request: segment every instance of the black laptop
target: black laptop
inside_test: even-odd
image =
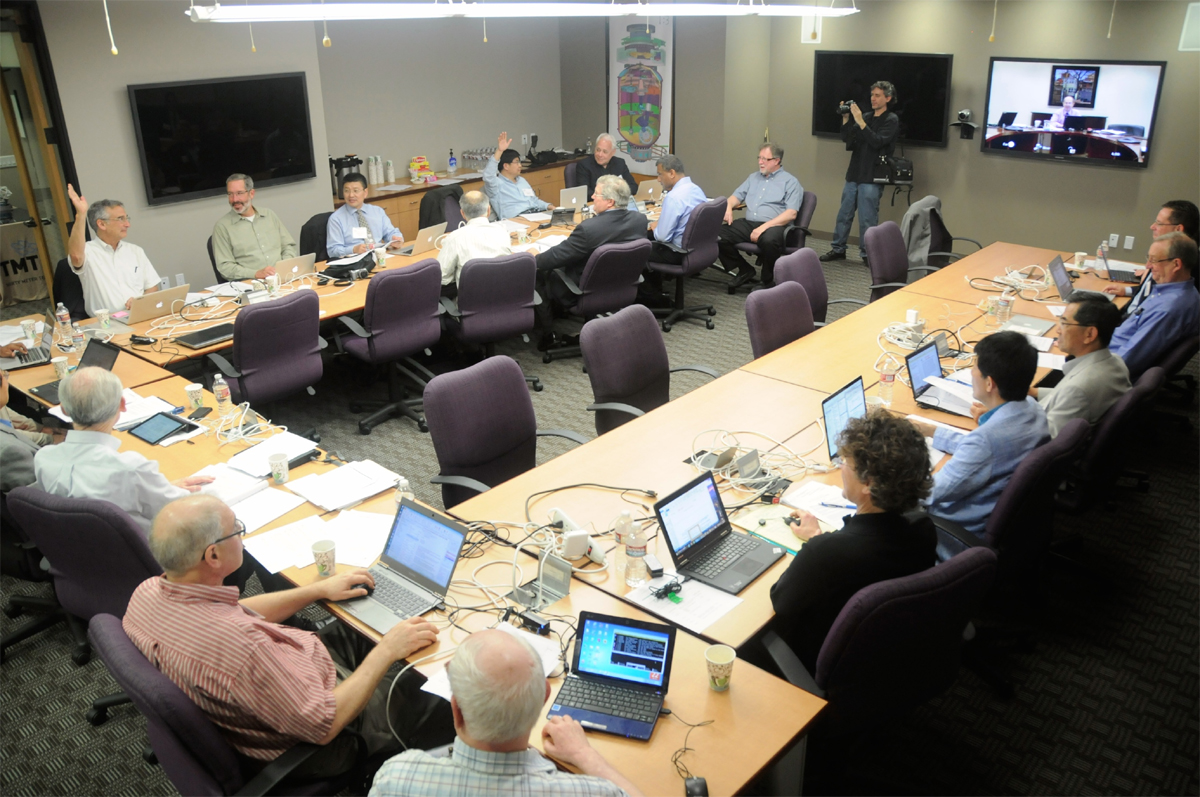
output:
[[[998,126],[1002,128],[1007,128],[1012,126],[1017,116],[1017,112],[1003,112],[999,119]]]
[[[119,347],[98,339],[90,339],[87,344],[78,364],[78,368],[91,367],[98,367],[111,371],[121,351]],[[53,405],[60,404],[58,391],[61,381],[56,381],[32,388],[29,391],[39,398]]]
[[[760,538],[735,531],[729,521],[711,472],[706,472],[655,504],[654,508],[676,570],[680,574],[733,594],[737,594],[785,554],[783,549]]]
[[[188,348],[195,349],[202,349],[232,339],[234,332],[234,323],[225,323],[175,338],[175,342]]]

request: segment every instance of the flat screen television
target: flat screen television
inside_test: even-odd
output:
[[[1158,105],[1167,63],[1163,62],[1052,59],[991,58],[981,150],[986,154],[1054,161],[1144,169],[1148,164]]]
[[[953,57],[949,54],[929,54],[869,52],[817,51],[815,55],[812,127],[812,134],[819,136],[839,137],[843,120],[837,110],[842,101],[855,100],[864,113],[869,113],[870,86],[881,79],[890,82],[896,87],[896,100],[890,107],[900,118],[899,142],[908,145],[946,146],[949,120],[949,107]]]
[[[249,174],[258,188],[316,177],[305,73],[291,73],[128,86],[148,204],[159,205],[224,194],[226,177],[233,173]]]

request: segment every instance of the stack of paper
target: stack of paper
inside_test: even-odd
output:
[[[553,677],[563,672],[562,650],[559,644],[551,638],[536,635],[519,629],[507,623],[502,623],[496,628],[501,631],[521,638],[528,642],[538,654],[541,660],[546,677]],[[441,665],[437,671],[429,675],[425,684],[421,687],[422,691],[437,695],[449,701],[452,695],[451,687],[445,667]]]
[[[1055,338],[1046,337],[1035,335],[1026,335],[1027,338],[1032,345],[1040,352],[1048,352],[1050,348],[1055,342]]]
[[[738,511],[735,517],[731,517],[731,523],[739,528],[769,541],[795,555],[804,542],[793,533],[791,524],[787,522],[793,510],[785,504],[765,504],[757,503]]]
[[[835,529],[842,529],[844,516],[855,512],[855,507],[849,504],[844,497],[840,488],[826,483],[810,480],[802,483],[798,488],[786,493],[781,502],[796,509],[802,509],[814,515],[822,522]]]
[[[321,540],[332,540],[335,544],[335,558],[338,563],[359,567],[370,567],[382,553],[392,524],[392,515],[345,510],[328,523],[315,516],[245,539],[245,547],[263,567],[274,573],[292,566],[300,568],[313,563],[312,544]],[[304,499],[276,490],[266,490],[265,493],[280,493],[299,504]],[[239,519],[244,519],[236,506]]]
[[[541,212],[530,213],[522,214],[521,217],[529,221],[538,223],[551,220],[553,216],[549,213]]]
[[[199,492],[215,496],[231,506],[268,487],[267,479],[254,477],[237,470],[224,463],[217,463],[204,467],[193,476],[212,476],[214,481],[202,487]]]
[[[269,455],[281,452],[287,454],[289,461],[301,455],[315,450],[316,446],[312,441],[289,432],[282,432],[231,457],[228,462],[230,466],[255,477],[264,477],[270,474]]]
[[[498,223],[511,233],[515,232],[520,233],[525,232],[529,229],[527,225],[521,223],[510,219],[506,219],[499,222]]]
[[[677,595],[679,603],[666,598],[655,598],[651,591],[668,583],[676,577],[676,573],[664,571],[664,576],[653,579],[641,587],[626,594],[625,598],[664,619],[695,633],[701,633],[743,601],[742,599],[694,580],[687,581]]]
[[[567,235],[556,234],[554,235],[548,235],[538,239],[537,243],[548,248],[555,246],[567,240]]]
[[[411,185],[393,184],[376,187],[378,191],[399,192],[413,189],[415,186]]]
[[[934,388],[921,396],[921,401],[931,404],[944,411],[970,417],[970,409],[974,400],[972,389],[973,388],[956,379],[929,376],[924,380]]]
[[[314,542],[325,539],[324,532],[326,524],[318,516],[311,516],[301,520],[245,539],[244,544],[246,550],[265,568],[273,574],[289,567],[304,567],[313,562],[312,547]]]
[[[911,420],[917,420],[959,435],[967,434],[965,430],[955,427],[918,415],[910,415],[906,417]],[[944,455],[950,453],[939,449],[935,447],[932,436],[925,438],[930,454],[931,463],[936,463]]]
[[[160,412],[165,412],[169,413],[174,409],[173,405],[160,398],[153,396],[143,398],[131,389],[125,388],[122,394],[126,404],[126,410],[119,416],[115,429],[122,431],[132,428],[148,418]],[[60,405],[50,409],[49,413],[68,423],[72,422]]]
[[[370,567],[379,557],[383,551],[394,520],[394,515],[348,510],[340,512],[336,518],[325,523],[325,535],[320,539],[332,539],[336,545],[336,559],[338,563],[361,567]]]
[[[248,532],[252,532],[270,523],[304,503],[303,499],[284,490],[268,488],[259,491],[243,499],[231,507],[237,516],[245,525]]]
[[[288,483],[288,489],[327,511],[341,509],[360,502],[394,486],[400,478],[399,474],[386,469],[369,460],[350,463],[322,474],[314,474]]]
[[[1038,366],[1055,370],[1062,370],[1066,360],[1066,356],[1047,353],[1039,352],[1038,357]]]

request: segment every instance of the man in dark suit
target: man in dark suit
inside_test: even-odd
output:
[[[571,279],[578,284],[589,258],[595,249],[605,244],[627,242],[646,238],[648,221],[644,214],[626,209],[632,194],[623,178],[613,175],[604,175],[599,178],[592,196],[595,216],[580,223],[566,240],[537,256],[538,280],[538,291],[544,301],[536,308],[542,333],[538,349],[545,351],[556,343],[553,331],[554,304],[561,306],[568,302],[570,293],[560,279],[551,274],[555,269],[562,268]]]

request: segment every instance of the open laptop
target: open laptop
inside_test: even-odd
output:
[[[39,341],[25,353],[17,353],[12,357],[0,358],[0,370],[12,371],[45,364],[52,359],[54,323],[50,316],[44,316],[42,320],[42,331]]]
[[[133,299],[129,309],[129,315],[125,323],[131,325],[161,317],[170,314],[173,306],[176,301],[184,302],[191,285],[185,284],[176,287],[144,294]]]
[[[926,380],[931,377],[940,378],[944,375],[936,342],[932,342],[910,354],[905,358],[915,402],[922,407],[944,411],[966,417],[970,417],[970,403],[937,385],[931,384]]]
[[[1012,126],[1017,116],[1017,112],[1003,112],[1000,116],[998,123],[998,126],[1002,128],[1007,128]]]
[[[822,413],[829,455],[831,463],[837,463],[837,439],[851,418],[864,417],[867,409],[862,377],[857,378],[822,401]]]
[[[568,209],[572,211],[576,211],[580,210],[587,205],[588,199],[587,185],[570,188],[565,188],[560,190],[560,201],[557,209]]]
[[[398,254],[407,256],[418,255],[436,248],[436,240],[444,234],[447,226],[446,221],[432,226],[420,229],[414,241],[398,250]]]
[[[1057,324],[1056,320],[1047,320],[1021,314],[1014,314],[1000,329],[1004,331],[1015,331],[1028,336],[1043,336]]]
[[[657,502],[654,508],[677,573],[694,579],[732,594],[737,594],[785,554],[783,550],[758,537],[748,535],[732,529],[711,472],[705,472],[667,497]]]
[[[637,201],[642,202],[656,202],[660,201],[663,193],[662,186],[656,179],[642,180],[638,185],[638,189],[633,198]]]
[[[1114,266],[1113,262],[1108,260],[1106,248],[1101,247],[1098,256],[1098,261],[1097,266],[1102,267],[1106,272],[1110,281],[1122,283],[1140,283],[1140,279],[1136,273],[1132,268],[1126,269],[1119,266]]]
[[[191,349],[202,349],[232,339],[234,332],[234,323],[225,323],[177,337],[173,340],[177,343]]]
[[[1055,256],[1048,265],[1047,269],[1058,290],[1061,299],[1066,302],[1073,290],[1072,283],[1061,256]]]
[[[571,670],[555,698],[547,717],[567,715],[577,720],[584,728],[641,740],[650,739],[667,692],[675,648],[676,629],[672,626],[581,611]]]
[[[80,358],[77,368],[98,367],[108,371],[112,370],[121,351],[119,347],[98,339],[90,339]],[[39,398],[53,405],[60,404],[58,391],[61,380],[57,380],[30,389],[30,392]]]
[[[285,284],[304,276],[315,272],[315,253],[295,257],[278,261],[274,266],[281,283]]]
[[[376,583],[372,595],[338,603],[347,612],[382,634],[409,617],[420,615],[441,604],[446,594],[467,535],[467,528],[446,516],[403,498],[380,560],[370,571]]]

